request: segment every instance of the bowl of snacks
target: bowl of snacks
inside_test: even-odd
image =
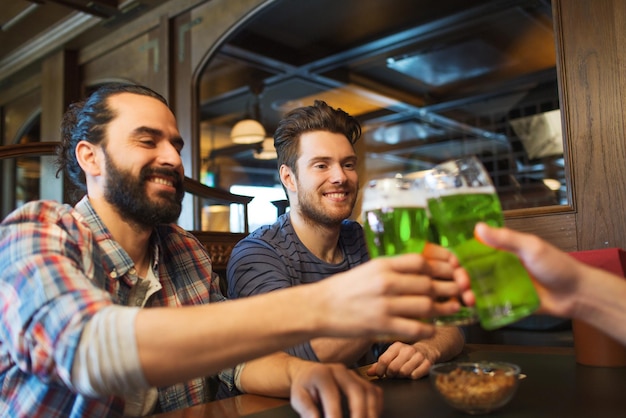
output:
[[[436,392],[452,407],[472,415],[485,414],[501,407],[508,403],[516,392],[521,375],[519,366],[511,363],[501,362],[450,362],[433,365],[430,369],[430,380]]]

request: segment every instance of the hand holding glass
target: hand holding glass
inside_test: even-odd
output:
[[[394,177],[377,179],[370,181],[363,191],[363,200],[362,207],[365,238],[371,257],[388,256],[409,253],[422,253],[427,241],[435,242],[427,211],[426,192],[421,178]],[[428,320],[436,325],[461,325],[475,322],[475,316],[472,309],[467,307],[462,307],[460,311],[450,316],[436,317]]]
[[[483,165],[474,157],[439,163],[425,178],[426,187],[429,191],[428,208],[439,237],[440,244],[454,252],[460,263],[468,272],[472,289],[476,297],[476,309],[481,325],[484,329],[491,330],[510,324],[531,314],[539,307],[539,298],[526,270],[514,254],[496,249],[482,244],[474,238],[474,226],[480,221],[496,227],[503,227],[503,217],[500,203],[492,183]]]

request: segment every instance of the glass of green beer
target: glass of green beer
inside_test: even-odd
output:
[[[392,178],[372,179],[364,189],[363,193],[362,210],[366,243],[371,257],[399,255],[412,252],[421,253],[429,236],[429,219],[426,209],[426,194],[424,189],[418,187],[415,180],[399,176]]]
[[[427,199],[430,218],[437,230],[440,244],[454,252],[460,263],[469,274],[471,286],[476,298],[475,306],[481,326],[487,330],[492,330],[515,322],[533,313],[539,306],[539,299],[528,273],[519,260],[514,254],[492,248],[481,243],[474,238],[474,228],[477,222],[481,221],[496,227],[503,227],[503,216],[500,203],[494,187],[486,170],[480,161],[475,156],[462,159],[447,161],[436,166],[425,177],[425,184],[429,194]]]
[[[363,191],[362,214],[366,243],[371,257],[390,256],[414,252],[421,253],[427,241],[436,242],[434,231],[430,222],[427,207],[427,193],[422,175],[412,176],[398,176],[391,178],[382,178],[371,180],[365,187]],[[428,320],[436,325],[463,325],[475,322],[476,319],[472,308],[462,307],[460,311],[450,316],[432,318]]]

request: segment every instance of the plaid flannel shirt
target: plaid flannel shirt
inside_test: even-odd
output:
[[[0,226],[0,416],[23,417],[106,417],[122,415],[124,402],[122,398],[112,397],[99,399],[89,398],[77,393],[70,380],[72,363],[85,323],[100,309],[111,304],[132,305],[128,299],[130,290],[137,280],[132,260],[113,238],[85,197],[74,208],[51,201],[30,202],[7,217]],[[178,306],[202,304],[224,300],[206,250],[193,235],[175,225],[163,225],[156,228],[151,238],[155,271],[163,288],[151,298],[151,306]],[[185,383],[159,389],[159,405],[164,412],[213,400],[208,378],[202,378]],[[232,375],[227,370],[221,376],[232,380]]]

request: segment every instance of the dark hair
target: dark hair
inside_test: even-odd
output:
[[[61,128],[61,141],[56,150],[56,163],[57,169],[56,176],[58,177],[61,171],[65,171],[66,175],[77,188],[79,193],[84,194],[86,190],[86,180],[85,175],[76,158],[75,152],[76,146],[79,141],[85,140],[93,144],[98,144],[102,143],[107,125],[117,114],[108,106],[107,99],[115,94],[128,93],[152,97],[168,105],[165,98],[147,87],[136,85],[113,83],[100,87],[85,100],[71,104],[63,117]]]
[[[279,123],[274,135],[274,143],[277,153],[277,159],[278,169],[283,163],[297,174],[296,163],[298,157],[300,137],[304,133],[312,131],[325,131],[342,134],[354,145],[361,135],[361,127],[358,121],[343,110],[333,108],[323,101],[315,100],[313,106],[307,106],[294,109],[287,114]]]

